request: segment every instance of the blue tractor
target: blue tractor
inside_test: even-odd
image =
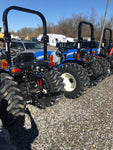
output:
[[[6,54],[5,59],[1,58],[0,63],[0,118],[1,118],[3,122],[5,127],[9,127],[13,121],[17,121],[17,117],[24,116],[24,111],[28,103],[35,105],[41,108],[44,108],[50,106],[54,104],[61,98],[64,87],[63,79],[61,77],[61,73],[47,61],[47,44],[48,40],[46,22],[45,18],[42,13],[41,13],[37,11],[24,8],[15,6],[11,6],[6,9],[3,14],[4,37],[5,38],[0,41],[4,41],[6,45],[5,54]],[[41,18],[43,25],[43,36],[44,50],[43,54],[44,56],[44,60],[37,60],[32,52],[22,52],[18,53],[14,59],[14,61],[11,57],[10,47],[11,39],[11,38],[10,34],[8,30],[8,24],[7,17],[10,10],[16,10],[34,14],[39,16]]]
[[[91,39],[93,42],[93,26],[92,24],[88,22],[83,21],[81,22],[80,23],[78,29],[78,43],[77,41],[78,48],[74,49],[69,49],[65,47],[61,47],[56,51],[55,51],[51,54],[53,57],[53,63],[54,61],[57,65],[58,70],[60,71],[64,80],[65,86],[65,96],[69,98],[74,98],[78,97],[83,94],[86,89],[91,85],[96,85],[99,80],[101,80],[102,70],[102,68],[100,64],[94,56],[92,50],[92,44],[89,52],[84,48],[81,47],[82,39],[81,34],[82,24],[87,24],[90,26],[91,30]]]
[[[91,46],[92,43],[92,51],[94,55],[97,60],[101,65],[103,72],[102,70],[103,74],[102,72],[103,76],[103,80],[106,76],[109,76],[111,71],[110,70],[110,63],[112,67],[112,64],[111,64],[113,60],[113,59],[110,58],[112,58],[111,51],[112,53],[111,44],[111,40],[112,42],[111,38],[112,32],[110,29],[106,28],[105,27],[103,34],[103,42],[101,47],[99,51],[99,42],[95,41],[96,40],[91,41],[87,41],[83,40],[82,43],[81,42],[83,48],[85,48],[89,53]],[[109,44],[109,46],[106,45],[105,34],[107,30],[110,31]]]
[[[101,51],[99,51],[97,50],[95,54],[97,57],[97,55],[102,57],[106,59],[103,59],[107,61],[106,66],[110,65],[109,66],[108,70],[109,68],[112,74],[113,70],[113,46],[111,45],[112,41],[112,30],[109,28],[105,28],[103,34],[103,39]],[[109,37],[108,44],[106,38],[106,33],[109,32]],[[104,61],[103,63],[105,63]]]
[[[54,61],[56,60],[57,65],[58,65],[57,67],[62,74],[63,79],[64,77],[65,85],[65,90],[66,88],[65,94],[67,97],[71,97],[72,93],[70,91],[77,91],[75,95],[76,95],[78,91],[79,94],[80,89],[79,91],[76,87],[75,89],[76,90],[70,89],[72,88],[68,89],[69,86],[68,85],[73,83],[72,81],[76,81],[76,86],[80,83],[78,79],[74,80],[74,77],[73,80],[71,78],[71,74],[69,78],[69,73],[70,72],[72,72],[69,70],[72,70],[73,74],[80,71],[74,71],[76,70],[75,68],[77,67],[72,67],[71,68],[72,64],[77,66],[79,65],[84,71],[85,69],[85,74],[87,74],[87,82],[89,77],[90,79],[90,85],[96,85],[102,78],[103,71],[102,73],[102,67],[98,60],[97,60],[93,54],[92,48],[92,44],[94,39],[93,32],[93,25],[91,23],[84,21],[83,21],[79,23],[78,30],[78,42],[74,45],[78,48],[69,49],[65,47],[59,47],[59,49],[55,52],[52,53],[53,57],[55,58]],[[82,47],[82,44],[83,38],[81,37],[82,27],[83,24],[89,25],[91,30],[91,43],[90,48],[88,51],[86,48]],[[66,75],[65,71],[66,72],[68,73],[67,75]],[[68,80],[68,82],[70,83],[66,84]],[[67,78],[65,77],[67,76]],[[73,87],[75,87],[74,85]],[[79,76],[80,78],[80,75]]]

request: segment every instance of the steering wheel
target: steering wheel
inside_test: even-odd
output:
[[[11,50],[11,52],[10,50],[11,56],[15,56],[17,53],[16,54],[15,50]]]

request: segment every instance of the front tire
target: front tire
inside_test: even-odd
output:
[[[43,88],[42,92],[40,92],[39,96],[35,104],[39,107],[42,108],[49,107],[57,103],[63,96],[64,87],[63,80],[61,77],[61,73],[55,68],[50,69],[52,70],[46,70],[42,77],[42,83]]]
[[[88,71],[88,69],[91,70],[92,74],[91,76],[90,74],[90,86],[88,87],[96,86],[98,82],[102,80],[103,79],[103,75],[101,74],[103,74],[103,70],[101,64],[95,59],[97,58],[94,59],[90,62],[88,64],[86,68]]]
[[[110,75],[110,64],[106,59],[102,57],[98,57],[97,59],[100,64],[101,64],[103,70],[103,74],[105,78],[106,77]]]
[[[87,90],[89,82],[89,77],[88,79],[87,73],[83,67],[75,63],[66,63],[62,65],[59,69],[59,71],[60,71],[62,75],[60,76],[65,80],[63,81],[65,85],[64,87],[65,91],[64,93],[67,98],[71,98],[73,99],[77,98],[83,94],[85,90],[86,91]]]
[[[90,77],[93,79],[99,78],[97,77],[103,74],[102,73],[103,70],[99,62],[95,59],[89,64],[91,70],[93,71],[93,75]]]
[[[111,73],[113,74],[113,54],[110,55],[106,57],[107,60],[110,64]]]

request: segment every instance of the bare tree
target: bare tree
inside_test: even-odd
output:
[[[52,23],[48,23],[47,26],[47,32],[50,33],[62,34],[68,37],[71,37],[76,38],[78,34],[78,25],[80,22],[81,21],[87,21],[91,22],[94,26],[94,34],[95,40],[99,41],[102,27],[104,18],[103,17],[99,18],[97,13],[95,9],[93,8],[92,7],[91,12],[90,16],[89,14],[82,15],[84,14],[72,14],[72,17],[67,18],[63,18],[59,20],[58,21],[57,25],[55,25]],[[31,37],[37,37],[40,33],[41,35],[43,30],[42,26],[38,25],[37,24],[37,28],[23,28],[15,33],[16,32],[12,31],[13,33],[19,36],[24,36],[25,38],[28,34]],[[88,26],[84,25],[83,26],[82,31],[82,35],[85,36],[90,36],[90,34],[91,34]],[[113,29],[113,16],[110,16],[106,23],[106,27]]]

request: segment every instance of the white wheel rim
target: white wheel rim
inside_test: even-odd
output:
[[[73,75],[68,73],[64,73],[60,76],[63,78],[63,83],[66,85],[64,87],[66,91],[70,92],[74,90],[76,87],[76,81]]]
[[[108,72],[109,75],[111,71],[110,70],[110,69],[107,70]]]

